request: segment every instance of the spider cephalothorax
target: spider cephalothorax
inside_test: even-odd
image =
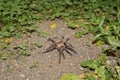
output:
[[[63,52],[64,51],[65,51],[69,54],[70,54],[71,57],[72,55],[72,53],[70,52],[76,53],[77,55],[77,53],[73,48],[73,46],[69,43],[68,42],[69,38],[67,38],[64,42],[63,40],[64,39],[63,35],[61,40],[57,42],[55,41],[51,38],[50,38],[47,40],[52,42],[52,44],[46,49],[47,50],[42,53],[47,53],[56,49],[57,49],[57,50],[59,53],[59,64],[61,61],[61,54],[65,60],[65,56]]]

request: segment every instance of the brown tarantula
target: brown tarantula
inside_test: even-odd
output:
[[[63,40],[64,38],[63,35],[61,40],[57,42],[55,41],[51,38],[50,38],[47,40],[52,42],[52,44],[46,49],[47,50],[42,53],[47,53],[56,49],[57,49],[57,50],[59,53],[59,63],[61,63],[61,54],[65,60],[65,56],[63,52],[64,51],[66,51],[71,57],[72,55],[72,53],[70,52],[76,53],[77,55],[77,53],[73,48],[73,46],[69,43],[67,43],[69,39],[68,37],[64,42]]]

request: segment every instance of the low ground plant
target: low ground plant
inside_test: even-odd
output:
[[[105,44],[109,45],[110,46],[109,51],[114,51],[119,49],[120,47],[120,0],[56,0],[8,0],[0,0],[0,50],[2,51],[6,50],[13,54],[13,53],[9,47],[10,43],[13,41],[12,39],[17,37],[18,38],[22,37],[22,34],[30,34],[33,32],[37,32],[39,37],[40,36],[44,37],[49,36],[50,33],[45,31],[37,31],[36,29],[37,27],[36,22],[44,19],[48,19],[52,20],[56,18],[62,19],[63,20],[67,23],[68,27],[74,30],[74,29],[78,29],[78,32],[75,33],[75,38],[79,38],[89,33],[91,33],[95,36],[92,42],[94,45],[95,43],[100,45]],[[86,67],[90,70],[92,69],[93,74],[87,73],[87,74],[84,80],[98,80],[95,78],[99,78],[102,80],[116,80],[120,79],[120,67],[116,66],[117,73],[112,72],[110,67],[109,67],[105,64],[105,60],[100,58],[101,59],[94,60],[90,60],[82,63],[82,67]],[[18,53],[25,55],[30,55],[31,53],[27,51],[26,47],[25,46],[27,45],[17,45],[17,48],[19,48],[22,50]],[[79,80],[78,76],[70,74],[63,77],[62,76],[62,80],[67,80],[66,77],[68,77],[68,79],[75,80]],[[6,59],[11,55],[7,55],[10,53],[3,52],[1,53],[0,54],[0,58],[5,59]],[[41,44],[36,44],[37,46],[41,46]]]

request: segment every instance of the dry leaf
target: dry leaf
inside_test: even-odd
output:
[[[105,30],[109,30],[110,26],[105,26]]]
[[[81,75],[80,73],[80,78],[82,78],[82,79],[87,77],[87,74],[86,73],[82,73]]]
[[[10,43],[14,40],[13,39],[11,36],[10,38],[6,38],[5,41],[6,43]]]
[[[50,26],[52,29],[57,27],[57,24],[55,22],[51,22],[50,25]]]

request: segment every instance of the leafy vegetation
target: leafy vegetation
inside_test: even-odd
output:
[[[18,44],[17,43],[15,47],[14,45],[14,50],[18,52],[17,53],[16,59],[17,59],[22,55],[26,56],[30,56],[32,54],[31,51],[32,50],[37,48],[35,47],[41,48],[42,47],[42,43],[38,42],[34,43],[25,42],[27,43]]]
[[[18,38],[22,36],[22,34],[26,34],[34,32],[38,32],[38,36],[46,37],[50,35],[50,33],[49,32],[40,30],[41,31],[36,30],[37,24],[36,26],[36,21],[39,21],[45,19],[53,19],[58,18],[62,19],[67,22],[68,27],[72,29],[78,29],[78,32],[75,33],[75,38],[79,38],[88,33],[91,33],[95,35],[93,43],[101,44],[105,43],[109,45],[110,47],[109,51],[113,51],[120,48],[120,0],[56,0],[7,0],[0,0],[0,49],[1,51],[6,49],[6,50],[11,52],[6,52],[0,53],[0,58],[2,59],[6,59],[13,53],[10,47],[9,46],[11,42],[13,42],[13,37],[18,37]],[[117,73],[114,73],[108,65],[106,65],[105,61],[105,57],[102,57],[96,60],[90,60],[82,63],[82,67],[87,67],[90,71],[92,68],[93,74],[87,73],[86,72],[86,76],[84,80],[97,80],[95,79],[99,78],[102,80],[110,79],[118,80],[120,77],[120,67],[116,66]],[[21,50],[18,53],[18,55],[30,55],[31,53],[27,48],[27,44],[20,44],[16,46],[16,48]],[[75,75],[71,74],[67,75],[66,75],[61,79],[64,80],[70,79],[74,80],[76,80],[79,78]],[[38,47],[42,47],[41,43],[34,44]],[[55,23],[53,26],[52,24],[52,28],[56,27]]]
[[[81,30],[77,32],[76,31],[75,36],[77,38],[79,38],[88,33],[89,32],[85,30]]]
[[[38,35],[38,36],[45,37],[49,36],[51,34],[49,32],[44,30],[39,30],[41,31],[37,31]]]
[[[60,80],[80,80],[80,77],[78,75],[72,74],[66,74],[60,78],[62,79]]]
[[[114,79],[115,80],[119,80],[119,78],[117,74],[116,75],[114,71],[111,70],[113,69],[109,68],[111,67],[107,65],[106,62],[106,56],[102,56],[100,57],[96,60],[89,60],[84,62],[83,61],[81,65],[84,67],[86,67],[90,70],[91,69],[95,72],[92,72],[93,74],[97,76],[97,78],[95,78],[95,77],[94,75],[95,80],[99,79],[102,80],[110,80]],[[93,76],[92,75],[92,77],[93,77]]]
[[[50,19],[61,18],[65,20],[68,24],[68,28],[69,27],[73,29],[77,28],[81,28],[81,27],[87,30],[95,35],[95,41],[101,41],[106,43],[110,45],[113,50],[114,50],[119,47],[120,47],[120,23],[120,1],[118,0],[114,1],[114,0],[105,0],[100,1],[94,0],[83,0],[85,1],[79,0],[81,1],[76,0],[72,1],[73,0],[58,0],[60,1],[52,0],[40,0],[42,1],[36,0],[23,0],[25,1],[19,0],[15,0],[9,1],[5,0],[1,0],[0,3],[0,38],[3,39],[7,37],[12,37],[17,36],[15,37],[20,37],[23,33],[36,31],[35,28],[35,21],[37,20],[46,19]],[[86,32],[79,32],[74,35],[78,38],[81,37],[81,34],[85,35]],[[37,33],[42,33],[43,36],[45,36],[43,31]]]
[[[79,75],[71,74],[67,74],[62,76],[61,80],[119,80],[120,78],[120,66],[116,65],[115,68],[115,70],[113,70],[113,67],[112,67],[106,63],[107,59],[107,56],[105,55],[103,55],[98,58],[99,59],[93,60],[93,59],[82,62],[81,64],[84,68],[88,68],[87,69],[85,72],[78,76]]]
[[[16,49],[21,49],[19,50],[18,50],[18,54],[16,58],[16,59],[20,58],[18,57],[22,55],[28,56],[31,55],[31,52],[27,50],[27,44],[23,43],[23,44],[16,45],[15,48]]]
[[[101,56],[97,59],[95,60],[89,60],[84,62],[83,61],[81,65],[84,67],[87,67],[90,71],[92,68],[93,72],[89,71],[91,72],[87,72],[92,75],[93,78],[94,76],[94,80],[99,80],[97,79],[104,80],[119,80],[120,77],[119,74],[120,69],[119,71],[120,66],[117,65],[115,66],[116,70],[115,72],[112,68],[112,66],[108,65],[106,62],[107,59],[105,55]],[[90,78],[92,77],[90,76],[85,77],[89,80],[89,79],[92,80]]]
[[[4,52],[0,54],[0,59],[4,60],[8,59],[10,55],[13,55],[10,53]]]

